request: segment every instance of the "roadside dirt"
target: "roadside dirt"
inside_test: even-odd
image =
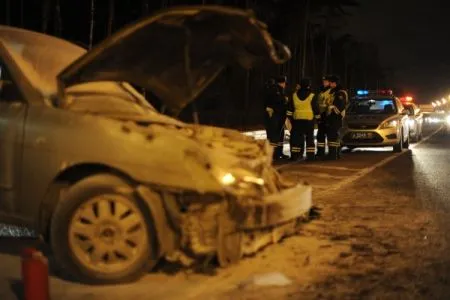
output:
[[[416,196],[416,190],[412,176],[411,154],[406,154],[395,161],[363,178],[347,188],[325,198],[316,200],[321,210],[321,218],[306,225],[300,235],[287,239],[282,244],[270,246],[261,254],[244,262],[240,267],[257,265],[258,273],[280,272],[292,280],[292,284],[281,287],[264,287],[242,283],[219,295],[212,293],[206,298],[211,299],[370,299],[450,299],[450,258],[447,253],[448,245],[448,237],[439,230],[443,226],[449,228],[444,214],[432,209]]]

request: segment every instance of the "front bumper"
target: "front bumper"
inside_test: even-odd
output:
[[[199,201],[189,204],[186,211],[182,213],[177,226],[180,236],[178,252],[182,252],[185,258],[183,260],[185,265],[189,265],[203,257],[217,256],[221,266],[238,261],[245,255],[252,254],[269,244],[278,242],[282,238],[294,234],[298,229],[299,224],[308,219],[309,213],[312,206],[312,186],[305,184],[299,184],[295,186],[267,196],[260,199],[236,198],[232,196],[225,197],[218,202],[206,201]]]
[[[343,128],[341,131],[341,141],[344,146],[360,146],[375,147],[392,146],[399,143],[400,139],[400,132],[399,128],[378,129],[368,130],[359,129]]]

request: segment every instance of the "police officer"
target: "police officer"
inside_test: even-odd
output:
[[[287,98],[285,94],[287,79],[284,75],[279,77],[275,78],[275,84],[267,88],[265,100],[265,124],[267,137],[270,143],[274,148],[274,153],[273,158],[276,159],[288,158],[283,155],[284,130],[284,126],[286,119],[286,112]]]
[[[294,161],[298,160],[303,157],[305,140],[306,138],[306,152],[307,160],[310,161],[314,160],[315,156],[314,131],[315,119],[320,118],[320,113],[317,98],[311,90],[310,79],[302,79],[300,83],[300,87],[297,91],[293,93],[289,100],[287,113],[286,113],[292,124],[291,136],[290,137],[291,160]]]
[[[333,74],[329,79],[331,90],[330,92],[332,96],[331,104],[327,110],[326,122],[327,126],[327,133],[329,149],[328,159],[332,160],[336,160],[340,158],[340,145],[339,132],[342,126],[343,120],[345,116],[345,110],[347,105],[348,99],[348,95],[347,91],[343,89],[339,82],[339,78]]]
[[[322,159],[325,155],[326,139],[327,132],[326,119],[328,107],[331,105],[332,96],[331,95],[331,89],[329,80],[330,76],[329,75],[322,77],[322,85],[319,92],[318,97],[318,102],[320,113],[320,118],[318,121],[317,144],[317,157]]]

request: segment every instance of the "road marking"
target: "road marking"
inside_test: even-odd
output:
[[[441,126],[440,128],[433,132],[428,136],[419,142],[411,145],[409,150],[401,152],[386,158],[375,164],[369,167],[365,168],[353,175],[335,184],[330,186],[324,191],[322,191],[316,194],[316,197],[322,197],[332,191],[335,191],[342,188],[347,185],[352,183],[364,176],[370,173],[376,169],[388,163],[402,155],[409,152],[410,149],[413,149],[419,145],[427,141],[441,130]]]
[[[354,168],[344,167],[334,166],[320,165],[314,164],[311,164],[302,166],[307,168],[309,167],[313,168],[326,169],[336,170],[349,171],[359,171],[362,169],[360,168]]]
[[[301,177],[305,179],[304,180],[308,181],[310,175],[311,177],[311,172],[307,170],[286,170],[284,174],[288,174],[291,176]],[[339,180],[343,178],[347,177],[347,175],[332,175],[328,173],[320,172],[314,172],[312,176],[316,178],[320,178],[333,179]]]

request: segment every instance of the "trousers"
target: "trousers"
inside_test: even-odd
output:
[[[269,141],[270,145],[274,147],[274,158],[278,158],[282,156],[283,145],[284,141],[284,125],[286,120],[286,116],[284,112],[275,112],[270,116],[267,111],[265,114],[265,127],[267,138]]]
[[[291,156],[291,160],[296,160],[303,157],[304,152],[305,148],[305,141],[306,143],[306,155],[309,160],[313,159],[315,155],[314,132],[314,124],[315,124],[313,120],[293,120],[290,140]]]
[[[342,126],[342,120],[339,116],[339,118],[332,119],[327,122],[327,130],[326,132],[328,140],[329,152],[328,158],[332,160],[336,160],[340,158],[340,151],[341,145],[339,136],[339,132]]]
[[[318,123],[317,142],[317,156],[323,157],[325,154],[326,142],[327,136],[327,132],[328,130],[326,122],[323,117],[322,117],[321,121]]]

